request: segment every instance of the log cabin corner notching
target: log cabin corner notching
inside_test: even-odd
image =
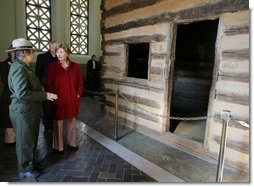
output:
[[[101,23],[102,33],[103,68],[102,83],[105,90],[113,90],[118,89],[123,96],[119,98],[119,118],[121,123],[147,135],[202,157],[218,159],[222,124],[219,113],[223,110],[230,110],[234,119],[229,122],[228,136],[225,163],[237,169],[249,172],[249,129],[240,125],[239,121],[249,122],[249,5],[247,0],[219,0],[215,1],[207,0],[149,0],[139,0],[135,1],[129,0],[102,0],[102,19]],[[177,53],[182,47],[178,48],[181,39],[177,38],[180,34],[180,28],[183,24],[192,31],[194,23],[200,23],[216,21],[215,43],[206,47],[204,43],[191,46],[190,50],[195,49],[206,57],[213,56],[211,63],[197,73],[196,66],[186,67],[190,64],[195,64],[195,60],[187,62],[179,62]],[[194,104],[207,102],[204,110],[209,117],[205,122],[204,138],[202,142],[194,141],[170,131],[173,124],[168,118],[164,118],[151,114],[153,113],[166,116],[172,112],[173,101],[177,101],[177,96],[182,104],[190,106],[189,111]],[[129,46],[135,44],[145,44],[149,44],[148,67],[147,78],[137,78],[128,76]],[[114,96],[106,96],[107,104],[105,108],[105,115],[111,118],[114,114]],[[205,102],[201,102],[190,95],[196,95],[195,90],[208,90],[205,94],[207,99]],[[208,76],[205,71],[212,63],[212,67]],[[213,46],[214,53],[204,53]],[[188,51],[182,49],[181,53],[188,57]],[[190,90],[186,88],[185,83],[190,84]],[[138,108],[142,108],[151,112],[147,113]],[[195,59],[195,54],[190,57]],[[176,88],[180,88],[177,93]],[[195,86],[206,85],[201,87]],[[180,106],[179,102],[176,106]]]

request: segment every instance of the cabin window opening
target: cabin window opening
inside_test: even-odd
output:
[[[218,19],[214,20],[209,20],[186,24],[178,25],[177,30],[176,45],[173,80],[173,86],[171,98],[171,103],[170,116],[181,117],[189,117],[206,116],[208,107],[210,90],[212,82],[215,54],[215,46],[217,35],[218,23]],[[186,121],[170,120],[170,127],[169,131],[180,136],[184,136],[186,138],[190,138],[200,142],[204,142],[206,124],[206,120],[196,121]]]
[[[129,44],[128,47],[129,50],[128,51],[129,56],[128,57],[128,72],[127,76],[130,77],[142,79],[148,79],[148,68],[149,50],[149,43],[140,43],[138,44]]]

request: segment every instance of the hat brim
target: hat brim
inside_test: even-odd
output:
[[[21,50],[26,50],[39,51],[43,51],[41,49],[33,48],[17,48],[15,49],[9,49],[5,51],[7,53],[16,51]]]

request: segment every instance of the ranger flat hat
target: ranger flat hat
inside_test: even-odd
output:
[[[12,41],[12,48],[5,51],[7,53],[19,50],[26,50],[41,51],[40,49],[34,48],[31,42],[23,38],[18,38]]]

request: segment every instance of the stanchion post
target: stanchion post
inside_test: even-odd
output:
[[[118,102],[119,90],[116,90],[115,101],[115,141],[119,140],[118,139]]]
[[[230,111],[226,110],[223,110],[221,113],[221,119],[223,120],[222,129],[221,139],[220,148],[219,156],[218,161],[217,173],[216,178],[216,182],[222,182],[223,176],[224,163],[225,147],[226,149],[227,133],[228,123],[231,116]]]

